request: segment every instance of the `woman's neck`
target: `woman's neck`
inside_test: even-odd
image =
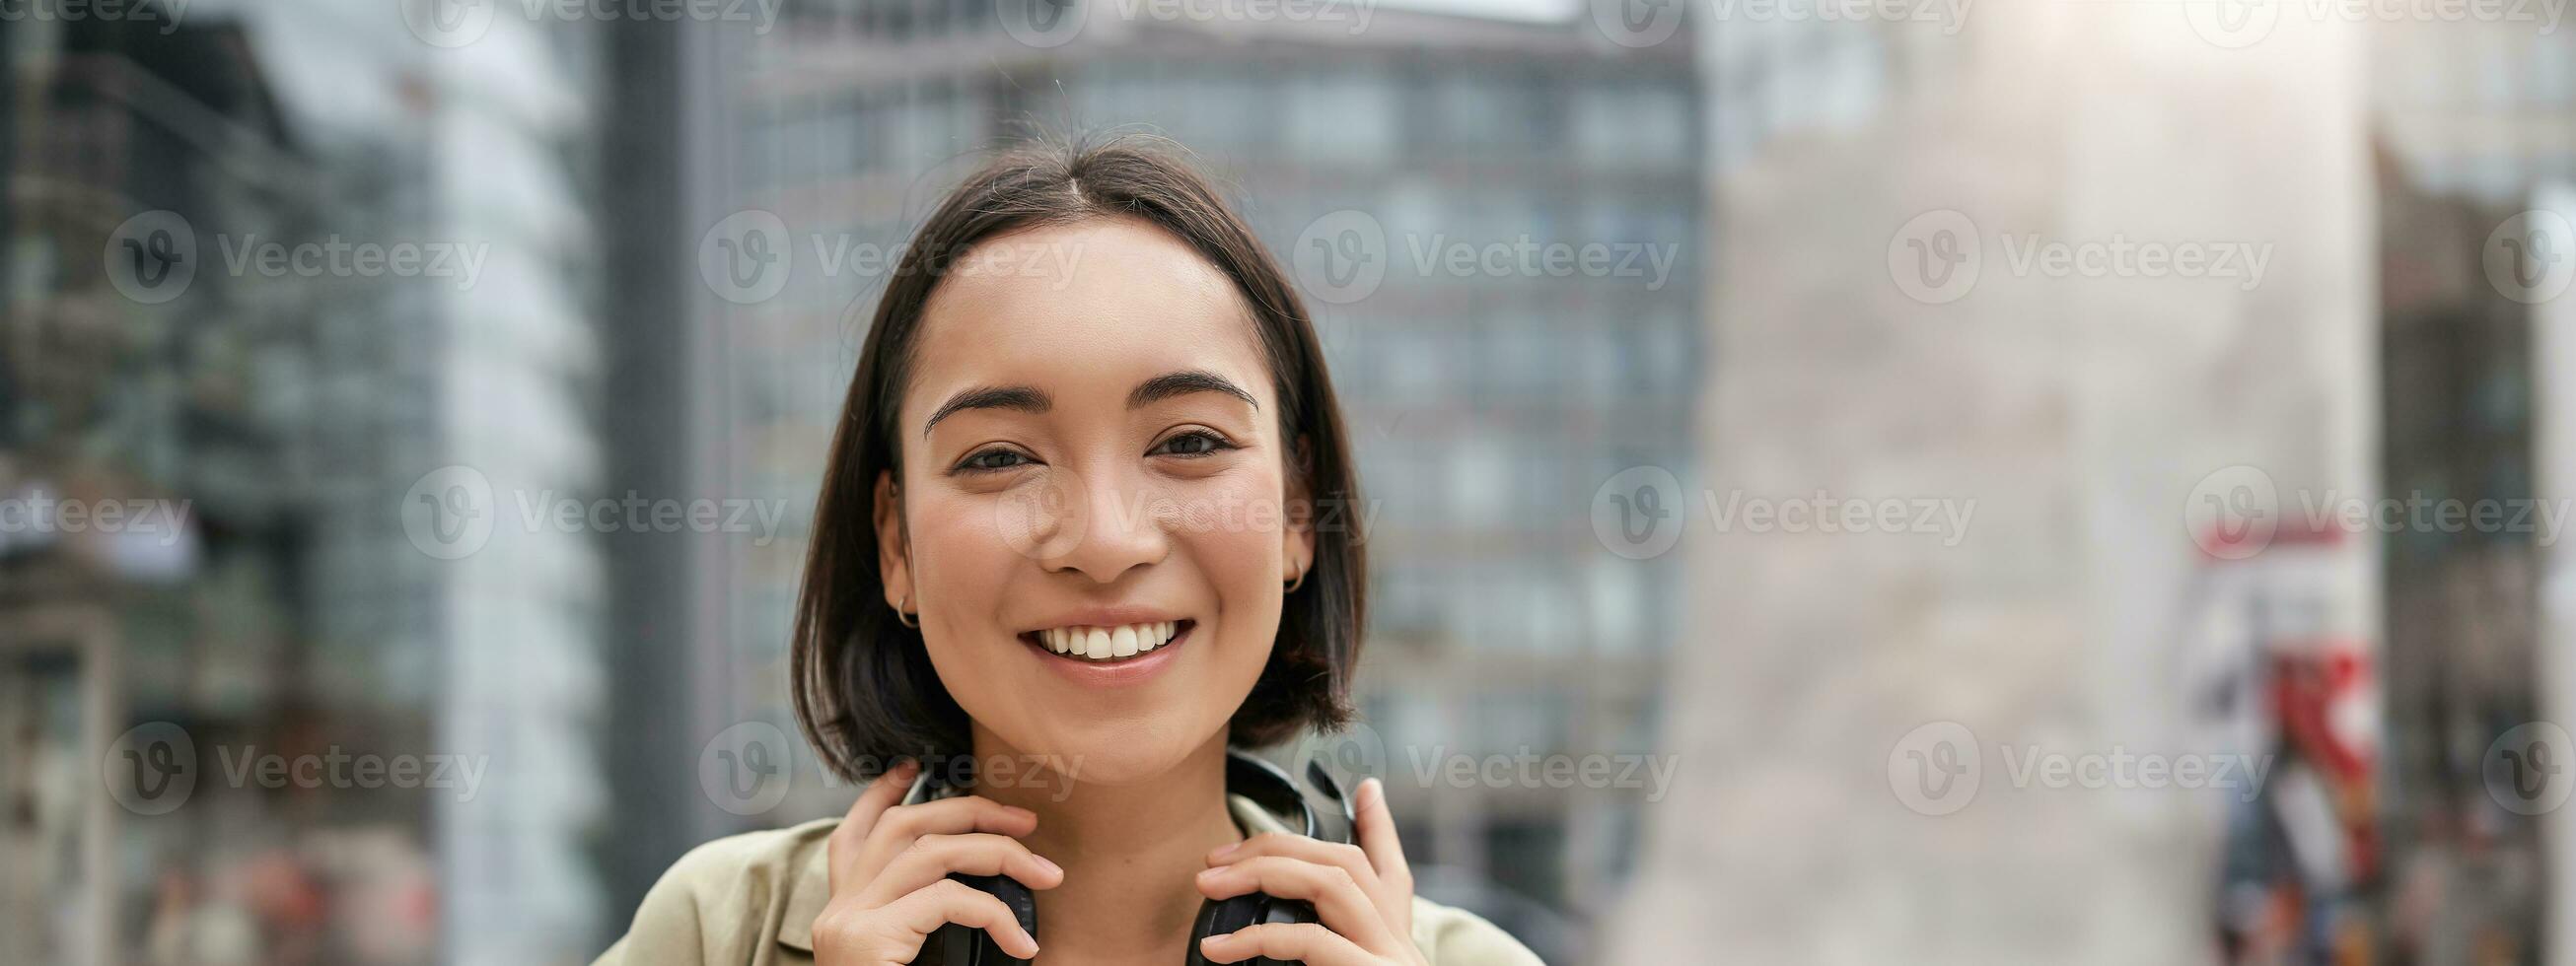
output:
[[[1032,765],[1036,761],[978,727],[974,736],[978,762],[990,763],[999,755],[1011,763],[1013,780],[983,783],[976,794],[1036,812],[1040,822],[1024,844],[1066,870],[1062,886],[1036,893],[1042,963],[1052,966],[1181,962],[1202,897],[1194,885],[1210,850],[1242,839],[1225,801],[1225,747],[1222,732],[1158,779],[1110,786],[1082,780],[1079,762],[1041,770]]]

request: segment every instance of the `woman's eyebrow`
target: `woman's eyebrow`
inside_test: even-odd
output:
[[[953,395],[925,421],[923,432],[925,438],[939,421],[956,412],[973,409],[1010,409],[1040,415],[1051,409],[1052,399],[1042,390],[1025,386],[989,386],[969,388]]]
[[[987,386],[969,388],[954,394],[925,421],[923,431],[925,438],[939,421],[959,411],[978,409],[1010,409],[1041,415],[1052,408],[1052,398],[1043,390],[1026,386]],[[1166,399],[1198,392],[1218,392],[1233,396],[1258,409],[1258,403],[1248,392],[1224,377],[1204,370],[1182,370],[1155,376],[1140,383],[1128,398],[1128,407],[1132,409]]]
[[[1128,408],[1133,409],[1166,399],[1198,392],[1218,392],[1237,397],[1258,411],[1258,403],[1248,392],[1220,375],[1204,370],[1181,370],[1156,376],[1142,382],[1132,391],[1128,401]]]

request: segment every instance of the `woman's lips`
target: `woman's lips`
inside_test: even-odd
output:
[[[1022,633],[1021,639],[1044,652],[1063,659],[1090,665],[1113,665],[1143,658],[1178,644],[1196,622],[1183,620],[1153,621],[1112,625],[1076,625]]]

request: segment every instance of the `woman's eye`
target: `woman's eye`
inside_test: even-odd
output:
[[[969,456],[957,466],[960,471],[989,472],[1015,468],[1028,462],[1024,454],[1006,448],[994,448],[977,452]]]
[[[1229,442],[1211,433],[1200,431],[1189,431],[1169,438],[1152,450],[1154,454],[1185,456],[1203,456],[1234,447]]]

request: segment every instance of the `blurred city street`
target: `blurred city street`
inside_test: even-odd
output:
[[[0,8],[0,286],[0,964],[583,964],[621,933],[648,886],[695,843],[843,813],[854,796],[800,736],[787,692],[790,632],[826,450],[871,312],[927,208],[991,149],[1042,135],[1131,132],[1168,137],[1215,177],[1297,284],[1323,341],[1361,474],[1371,593],[1356,726],[1268,752],[1383,779],[1424,896],[1483,914],[1552,963],[2576,963],[2576,659],[2576,572],[2557,540],[2576,510],[2576,395],[2548,373],[2576,374],[2576,44],[2554,0],[33,0]]]

